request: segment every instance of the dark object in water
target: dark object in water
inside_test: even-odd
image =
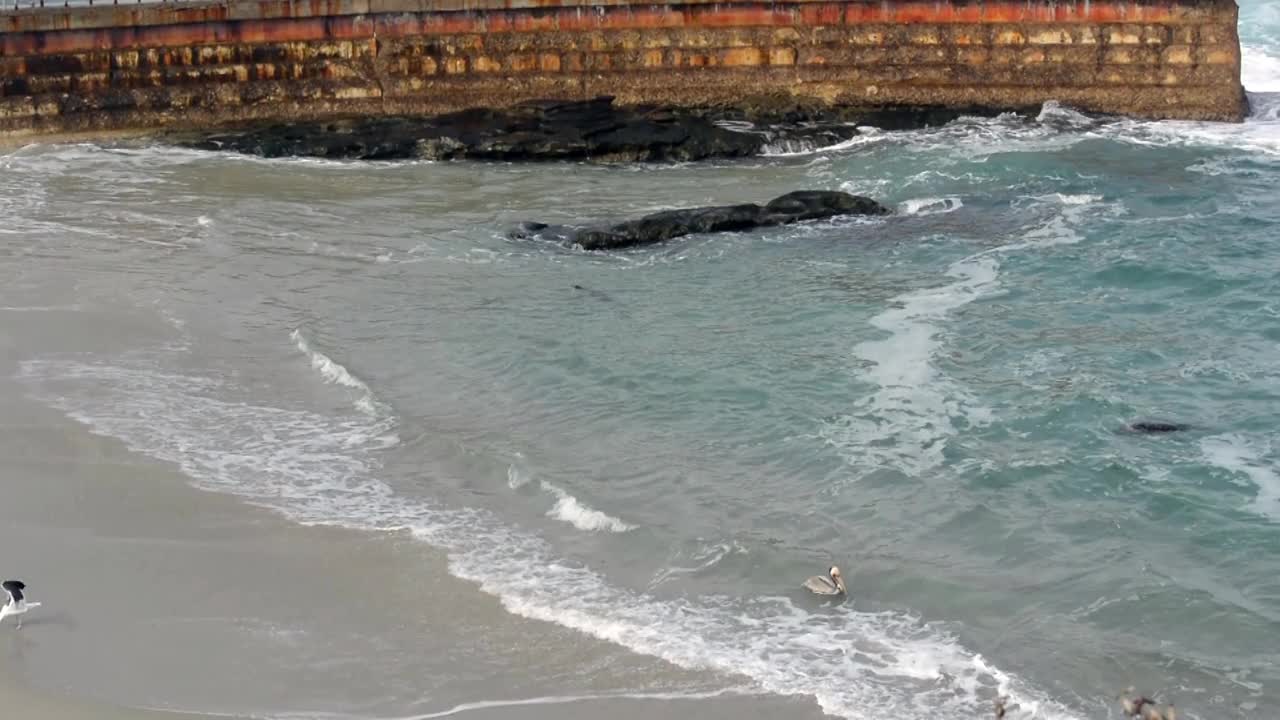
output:
[[[888,215],[890,210],[872,199],[836,191],[796,191],[779,197],[762,206],[751,203],[664,211],[605,227],[581,229],[527,221],[507,234],[511,239],[540,239],[557,241],[591,250],[607,250],[652,244],[690,234],[745,230],[848,215]]]
[[[612,302],[613,298],[609,294],[599,290],[578,284],[574,284],[573,289],[583,292],[598,300],[606,302]]]
[[[1134,692],[1133,688],[1128,688],[1125,692],[1121,693],[1119,698],[1123,712],[1126,717],[1142,720],[1177,720],[1176,708],[1172,705],[1166,705],[1163,709],[1159,708],[1156,702],[1148,697]]]
[[[254,123],[208,131],[193,130],[168,132],[161,137],[179,146],[271,157],[295,156],[380,161],[409,159],[444,160],[466,159],[507,162],[545,161],[632,162],[679,162],[761,155],[771,148],[816,148],[841,142],[859,135],[858,125],[871,125],[887,131],[940,125],[965,115],[993,115],[976,107],[906,107],[877,109],[822,105],[788,108],[763,97],[759,103],[743,97],[739,107],[685,108],[650,105],[615,105],[611,95],[581,100],[547,99],[522,102],[503,108],[474,108],[435,116],[358,117],[317,121]],[[1032,118],[1041,111],[1038,107],[1022,109]]]
[[[298,156],[375,160],[399,159],[520,161],[673,162],[759,155],[769,139],[764,135],[725,128],[706,115],[655,108],[614,106],[612,97],[606,96],[582,101],[529,101],[504,109],[477,108],[431,117],[388,117],[256,125],[190,136],[173,135],[177,144],[200,149],[230,151],[267,157]],[[832,125],[833,132],[841,130],[846,137],[858,134],[855,129]]]
[[[1170,433],[1184,431],[1190,429],[1190,426],[1186,424],[1157,420],[1140,420],[1129,423],[1126,427],[1129,431],[1153,434]]]

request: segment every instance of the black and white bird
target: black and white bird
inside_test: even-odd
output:
[[[0,624],[7,616],[18,616],[17,627],[21,628],[22,620],[21,616],[30,610],[42,604],[38,602],[27,602],[24,595],[25,583],[17,580],[7,580],[0,584],[9,597],[8,602],[0,610]]]
[[[812,592],[821,595],[842,595],[846,593],[846,587],[838,567],[830,566],[827,577],[819,576],[813,576],[804,581],[804,586]]]

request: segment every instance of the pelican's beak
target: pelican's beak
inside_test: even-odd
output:
[[[844,581],[842,577],[837,577],[836,582],[837,588],[841,594],[847,594],[847,590]]]

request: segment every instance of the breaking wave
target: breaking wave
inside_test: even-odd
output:
[[[940,715],[955,718],[987,718],[993,695],[1007,693],[1016,705],[1009,717],[1073,719],[1076,715],[964,647],[950,633],[903,612],[863,612],[851,606],[804,607],[791,598],[707,596],[667,599],[613,585],[593,569],[558,556],[544,540],[478,508],[447,508],[425,498],[401,496],[379,478],[382,453],[395,446],[394,421],[359,414],[344,418],[223,398],[230,389],[217,378],[157,371],[155,359],[126,354],[109,363],[55,357],[22,362],[17,377],[38,398],[101,435],[116,438],[135,451],[179,466],[197,488],[236,495],[277,511],[299,523],[335,525],[372,531],[404,531],[448,553],[450,573],[499,598],[504,608],[520,616],[555,623],[686,668],[708,669],[743,678],[760,691],[813,697],[827,713],[846,718]],[[958,268],[962,283],[981,283],[988,265]],[[322,362],[326,381],[353,377]],[[529,482],[517,471],[509,476],[514,485]],[[920,307],[933,302],[921,295]]]
[[[357,409],[371,416],[377,416],[379,412],[378,402],[366,383],[354,375],[344,366],[323,353],[313,349],[300,330],[296,329],[291,332],[290,337],[300,352],[307,356],[313,368],[319,372],[326,382],[343,386],[355,390],[356,398],[353,403]]]

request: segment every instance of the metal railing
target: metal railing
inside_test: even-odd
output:
[[[152,5],[166,5],[185,4],[184,0],[0,0],[0,13],[47,8],[59,8],[90,7],[147,4]]]

